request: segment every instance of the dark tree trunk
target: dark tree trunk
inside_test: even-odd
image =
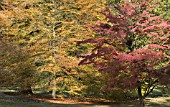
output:
[[[139,85],[138,88],[138,95],[140,103],[140,107],[144,107],[145,105],[144,100],[144,96],[142,96],[142,92],[141,85]]]
[[[145,98],[139,98],[140,102],[140,107],[144,107],[145,106],[144,99]]]
[[[25,89],[21,89],[20,92],[22,94],[33,94],[31,87],[30,85],[29,87],[28,87]]]

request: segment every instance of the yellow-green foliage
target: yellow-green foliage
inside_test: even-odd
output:
[[[93,32],[86,26],[95,24],[97,20],[103,20],[104,18],[100,13],[101,9],[103,9],[106,3],[105,0],[91,0],[87,1],[81,0],[47,0],[49,1],[43,0],[26,0],[22,1],[18,0],[3,0],[4,7],[3,5],[4,10],[1,11],[2,21],[4,24],[1,25],[3,29],[2,31],[4,36],[10,38],[7,38],[11,41],[16,41],[21,49],[27,51],[31,55],[30,58],[36,66],[36,70],[39,72],[39,76],[43,72],[49,72],[50,75],[46,77],[41,77],[39,80],[44,82],[42,84],[46,85],[50,85],[51,88],[50,81],[56,80],[60,89],[57,90],[64,90],[71,94],[77,94],[73,92],[80,91],[81,87],[77,78],[79,76],[79,72],[78,72],[72,68],[78,67],[77,66],[79,59],[72,55],[71,57],[67,51],[73,52],[76,48],[76,41],[93,36],[94,32]],[[64,89],[67,87],[68,89]]]
[[[1,39],[0,42],[0,84],[1,82],[0,86],[16,86],[20,88],[25,89],[33,85],[34,85],[35,77],[36,71],[35,73],[35,68],[32,63],[31,59],[28,58],[30,57],[28,52],[24,50],[19,48],[16,44],[17,43],[6,41]]]

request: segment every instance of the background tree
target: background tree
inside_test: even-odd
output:
[[[2,75],[3,75],[1,80],[3,81],[2,84],[2,86],[10,86],[19,87],[19,89],[21,92],[28,93],[32,94],[32,90],[31,87],[35,82],[35,66],[34,66],[31,58],[30,57],[29,51],[26,50],[16,45],[19,45],[11,39],[8,38],[15,36],[13,35],[15,34],[10,33],[10,27],[12,23],[12,21],[9,16],[13,16],[13,13],[15,12],[12,11],[13,5],[11,5],[9,1],[4,1],[2,0],[1,3],[0,19],[1,25],[0,23],[1,33],[0,37],[1,51],[1,63],[2,67],[1,71]]]
[[[169,55],[168,50],[170,49],[169,42],[170,27],[168,21],[164,20],[161,16],[157,16],[151,12],[155,7],[157,3],[151,0],[147,1],[138,1],[134,0],[130,2],[122,2],[122,4],[114,5],[115,13],[112,13],[108,7],[102,12],[106,17],[107,23],[100,22],[95,26],[90,27],[99,34],[94,37],[95,38],[88,39],[77,43],[87,43],[94,44],[95,48],[91,52],[91,54],[85,55],[80,63],[80,64],[91,64],[99,70],[109,74],[110,74],[110,79],[107,86],[104,90],[112,90],[123,89],[127,91],[130,90],[137,89],[141,107],[145,106],[144,105],[144,101],[145,97],[149,95],[158,84],[159,83],[163,84],[167,84],[170,79],[168,74],[169,72]]]
[[[161,15],[166,19],[170,20],[170,13],[169,12],[170,8],[170,4],[169,6],[170,2],[169,0],[160,0],[158,4],[158,7],[154,9],[153,10],[154,14]]]
[[[99,11],[104,5],[104,0],[97,1],[93,0],[87,1],[80,0],[76,1],[60,0],[51,0],[47,1],[43,0],[36,0],[32,1],[28,0],[22,1],[9,0],[7,1],[3,1],[3,4],[10,7],[2,14],[6,16],[6,20],[9,20],[7,27],[4,27],[3,34],[10,36],[9,40],[17,41],[20,47],[25,50],[30,52],[31,58],[34,59],[34,63],[41,77],[39,80],[41,80],[39,86],[42,82],[42,86],[47,87],[51,87],[48,89],[57,89],[57,91],[60,91],[75,94],[74,90],[80,90],[80,87],[75,85],[77,85],[78,72],[74,69],[77,65],[79,59],[74,56],[79,53],[75,49],[76,41],[85,37],[87,38],[94,33],[86,27],[87,22],[93,24],[95,23],[95,20],[102,19],[102,15],[101,17]],[[70,90],[64,90],[60,87],[66,87]],[[50,75],[46,76],[44,72],[49,72]],[[69,86],[71,82],[72,86]],[[41,76],[44,75],[45,77]],[[54,85],[57,84],[57,86]],[[52,92],[55,93],[55,91]]]
[[[32,87],[35,83],[35,74],[36,76],[35,68],[32,63],[32,62],[29,58],[29,54],[30,53],[26,52],[18,47],[17,47],[16,43],[11,42],[3,40],[0,40],[0,49],[1,47],[0,54],[0,80],[1,84],[0,86],[7,87],[19,87],[19,91],[23,93],[32,94],[31,85]]]

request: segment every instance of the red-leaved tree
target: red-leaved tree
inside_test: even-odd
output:
[[[170,43],[169,37],[170,33],[170,27],[169,22],[163,19],[162,16],[156,16],[152,11],[155,7],[157,3],[152,0],[143,0],[141,1],[133,0],[133,2],[124,2],[118,5],[114,5],[112,11],[108,8],[101,12],[106,16],[106,22],[100,22],[95,26],[90,27],[92,30],[96,31],[97,34],[92,38],[78,42],[78,44],[84,43],[88,43],[93,44],[95,48],[91,52],[91,54],[85,55],[80,63],[80,64],[91,64],[99,70],[110,74],[111,77],[107,86],[106,89],[115,90],[121,88],[126,90],[130,90],[137,89],[141,107],[144,107],[144,98],[150,94],[158,83],[167,84],[170,80],[169,76],[170,68],[169,59],[170,57],[168,53],[170,49],[169,43]]]

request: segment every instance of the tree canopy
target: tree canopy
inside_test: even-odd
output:
[[[168,74],[170,65],[169,64],[169,55],[168,50],[170,49],[169,42],[170,26],[168,21],[163,19],[163,17],[159,15],[155,15],[152,11],[155,7],[158,2],[152,1],[153,0],[148,1],[144,0],[145,1],[122,2],[122,4],[114,5],[113,7],[114,14],[108,7],[102,12],[106,17],[107,22],[100,22],[94,26],[90,27],[99,34],[95,36],[95,37],[78,42],[78,44],[83,43],[87,43],[94,44],[94,48],[89,55],[82,56],[83,60],[79,64],[91,64],[99,70],[104,72],[110,74],[110,80],[105,90],[116,90],[120,88],[127,90],[137,89],[139,97],[141,102],[141,107],[143,104],[143,100],[154,88],[158,83],[166,84],[169,83],[170,79]]]
[[[170,29],[169,20],[170,16],[168,12],[169,6],[167,0],[163,0],[159,1],[155,0],[90,0],[87,1],[83,0],[0,0],[0,78],[1,86],[12,86],[19,87],[21,91],[29,91],[38,88],[47,91],[52,91],[53,98],[56,98],[56,94],[63,96],[89,96],[100,96],[105,97],[113,95],[117,97],[118,93],[124,94],[128,91],[134,90],[138,90],[138,95],[143,106],[143,99],[159,84],[169,84],[170,70],[170,52],[169,39]]]

